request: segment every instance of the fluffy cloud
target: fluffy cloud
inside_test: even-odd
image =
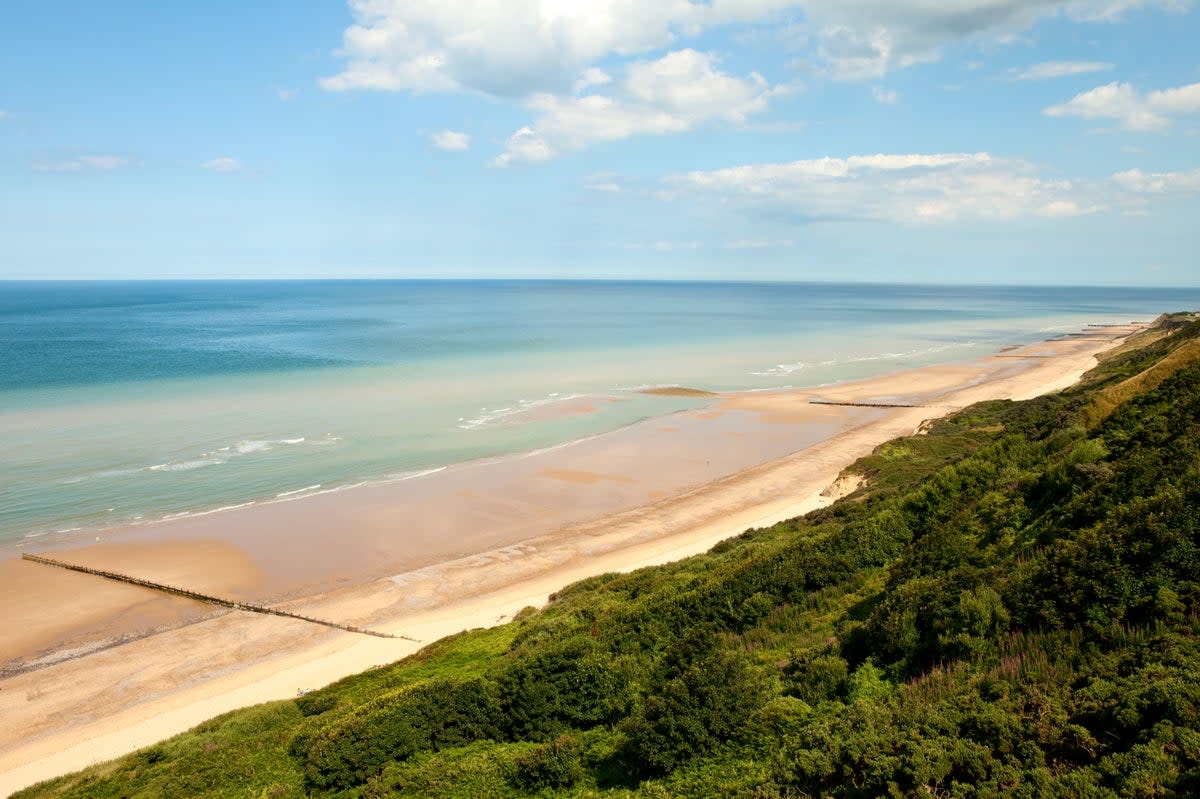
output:
[[[932,223],[966,219],[1008,219],[1026,216],[1058,217],[1078,215],[1096,210],[1069,181],[1046,180],[1024,161],[995,158],[986,153],[949,153],[945,154],[882,154],[743,166],[707,172],[693,172],[668,178],[673,185],[753,207],[773,215],[804,219],[873,219],[909,223]]]
[[[1105,211],[1144,213],[1157,198],[1200,194],[1200,167],[1187,171],[1147,172],[1134,168],[1100,180],[1078,181],[1047,178],[1026,161],[994,157],[986,153],[945,153],[941,154],[881,154],[746,165],[670,176],[664,179],[671,191],[663,193],[665,199],[684,197],[703,202],[714,201],[726,212],[733,210],[778,221],[880,220],[910,225],[921,225],[977,220],[1008,220],[1026,217],[1070,217]]]
[[[713,56],[690,49],[674,51],[655,61],[637,61],[628,65],[624,79],[613,84],[613,96],[596,94],[579,97],[539,93],[525,103],[536,114],[532,125],[521,128],[509,139],[504,153],[493,162],[497,166],[546,160],[562,152],[581,149],[595,143],[620,140],[639,134],[664,134],[685,132],[706,121],[719,120],[741,123],[750,115],[765,110],[771,97],[787,90],[772,86],[757,72],[741,79],[718,70]]]
[[[345,31],[342,52],[349,62],[343,72],[321,82],[326,89],[337,90],[360,88],[425,91],[468,89],[495,95],[520,97],[537,92],[566,93],[600,57],[613,53],[629,56],[667,45],[675,39],[678,26],[688,24],[696,12],[689,0],[605,0],[593,2],[549,2],[542,0],[351,0],[350,6],[357,23]]]
[[[1200,167],[1189,171],[1148,173],[1136,168],[1112,175],[1112,180],[1127,191],[1137,194],[1200,193]]]
[[[583,74],[575,83],[573,89],[576,94],[581,93],[594,86],[600,86],[608,84],[612,82],[611,76],[603,70],[594,67],[585,70]]]
[[[1200,112],[1200,83],[1158,91],[1143,95],[1127,83],[1113,82],[1077,95],[1067,102],[1044,109],[1043,114],[1053,117],[1077,117],[1085,119],[1109,119],[1117,121],[1126,130],[1142,132],[1160,130],[1170,125],[1170,117]]]
[[[1012,70],[1018,80],[1041,80],[1113,70],[1114,65],[1106,62],[1059,62],[1045,62],[1033,65],[1023,70]]]
[[[124,156],[92,154],[62,160],[36,163],[35,167],[40,171],[51,172],[102,172],[111,171],[131,164],[130,159]]]
[[[1065,15],[1078,20],[1112,20],[1129,10],[1149,6],[1183,8],[1191,0],[707,0],[374,0],[349,0],[355,23],[345,30],[340,54],[346,61],[343,71],[320,82],[327,90],[373,89],[422,92],[466,90],[519,98],[538,93],[569,94],[574,87],[596,85],[596,62],[605,57],[631,58],[673,45],[706,29],[729,24],[766,22],[785,14],[804,21],[815,56],[838,79],[877,78],[896,68],[938,59],[945,45],[970,38],[1009,38],[1048,16]]]
[[[447,130],[431,134],[430,138],[433,145],[440,149],[450,151],[463,151],[468,149],[470,144],[470,136],[466,133]]]
[[[873,95],[877,102],[887,105],[896,105],[899,99],[898,94],[895,90],[887,89],[880,87],[874,87],[872,91]]]
[[[952,42],[980,38],[1004,39],[1028,29],[1044,17],[1060,15],[1083,21],[1107,21],[1117,19],[1126,11],[1151,5],[1173,8],[1185,7],[1190,0],[799,0],[809,21],[817,30],[818,54],[836,78],[850,80],[878,78],[892,70],[939,59],[943,48]]]
[[[714,68],[712,57],[685,46],[688,40],[716,27],[739,24],[783,23],[806,32],[793,43],[826,74],[841,80],[878,78],[896,69],[939,59],[945,47],[960,41],[1007,41],[1050,15],[1097,21],[1117,19],[1123,12],[1147,6],[1182,8],[1192,0],[348,0],[354,23],[343,32],[342,71],[319,81],[330,92],[366,89],[419,92],[472,92],[516,100],[533,112],[535,118],[512,134],[495,165],[545,160],[562,152],[634,135],[684,132],[711,118],[743,123],[746,116],[764,110],[772,92],[759,74],[737,77]],[[880,102],[894,101],[893,93],[879,92]]]
[[[220,157],[201,163],[201,168],[206,170],[225,173],[241,171],[245,165],[238,159],[230,157]]]

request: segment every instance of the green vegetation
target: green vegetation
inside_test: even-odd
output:
[[[500,628],[463,633],[395,665],[352,677],[300,699],[227,714],[149,750],[29,789],[20,796],[485,797],[529,796],[620,797],[1180,797],[1200,793],[1200,324],[1179,315],[1106,360],[1073,390],[1023,403],[985,402],[932,425],[927,433],[888,443],[851,468],[868,479],[863,488],[829,508],[722,543],[704,556],[630,574],[597,576],[562,590],[547,608]]]

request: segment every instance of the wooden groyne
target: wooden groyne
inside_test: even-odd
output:
[[[403,635],[396,635],[326,620],[246,602],[240,602],[114,572],[84,566],[24,552],[21,557],[26,560],[45,565],[88,574],[232,609],[294,619],[354,633],[392,639],[400,639],[421,643],[417,640]]]
[[[861,402],[838,401],[818,400],[810,400],[808,403],[818,405],[841,406],[875,408],[921,408],[927,406],[915,404],[885,403]]]

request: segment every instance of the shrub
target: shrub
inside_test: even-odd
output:
[[[573,736],[563,735],[551,742],[538,746],[516,760],[513,782],[516,787],[527,790],[553,789],[570,787],[583,777],[584,771],[581,761],[579,739]]]

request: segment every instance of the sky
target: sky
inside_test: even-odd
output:
[[[349,0],[210,0],[206,3],[71,2],[7,3],[0,24],[0,279],[385,277],[608,278],[1200,286],[1200,13],[1190,0]]]

